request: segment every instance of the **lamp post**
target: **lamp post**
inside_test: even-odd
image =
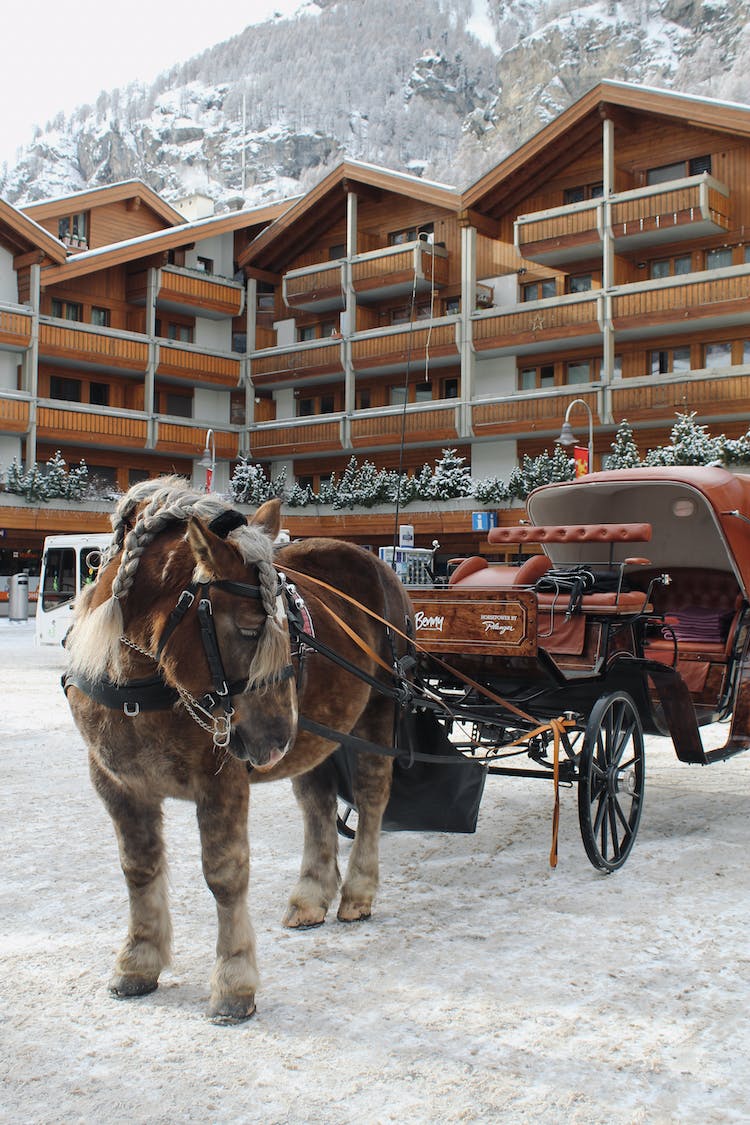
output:
[[[198,463],[199,466],[204,468],[206,473],[205,484],[205,492],[211,494],[216,460],[216,455],[214,433],[212,429],[208,429],[206,436],[206,445],[201,458]]]
[[[573,407],[577,405],[583,406],[587,410],[589,431],[588,440],[588,458],[587,473],[591,473],[593,469],[593,414],[589,404],[584,400],[579,398],[570,402],[566,410],[560,434],[557,440],[559,444],[565,446],[576,445],[576,440],[569,419]]]

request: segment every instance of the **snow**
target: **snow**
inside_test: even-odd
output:
[[[489,778],[475,836],[384,835],[381,890],[372,920],[352,928],[334,921],[308,932],[284,931],[279,922],[300,859],[300,824],[287,782],[253,790],[251,903],[262,978],[256,1018],[236,1028],[217,1028],[204,1017],[215,938],[214,906],[201,877],[194,809],[173,801],[166,812],[175,939],[174,962],[155,994],[132,1002],[111,999],[105,985],[125,928],[126,898],[111,826],[89,783],[84,750],[60,690],[61,650],[33,647],[33,624],[0,621],[0,690],[3,701],[0,815],[3,980],[0,1121],[107,1123],[326,1123],[542,1122],[546,1125],[703,1125],[747,1122],[750,883],[747,866],[750,759],[743,755],[704,769],[678,763],[666,739],[648,739],[646,805],[636,846],[624,869],[609,878],[597,875],[586,860],[578,833],[575,793],[563,789],[559,867],[548,869],[552,788],[535,781]]]

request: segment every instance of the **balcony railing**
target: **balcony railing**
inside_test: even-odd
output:
[[[156,450],[161,453],[172,453],[191,458],[197,458],[204,449],[206,438],[206,426],[211,425],[215,442],[216,458],[221,459],[235,459],[238,455],[239,438],[237,432],[217,429],[215,423],[198,424],[181,422],[166,416],[157,416],[156,437]]]
[[[446,249],[421,240],[393,247],[388,247],[358,255],[352,260],[352,284],[360,301],[376,301],[399,296],[410,296],[413,290],[420,293],[445,286],[448,282],[448,257]]]
[[[164,266],[160,272],[160,285],[157,295],[157,306],[166,306],[171,310],[214,319],[239,316],[244,308],[244,285],[231,280],[202,272],[174,266]],[[148,271],[139,271],[128,278],[127,299],[132,304],[145,305],[147,291]]]
[[[559,298],[554,298],[505,309],[496,308],[489,312],[475,314],[472,318],[472,338],[475,351],[485,354],[521,354],[555,349],[562,342],[571,339],[582,345],[593,342],[600,337],[602,330],[602,295],[596,291]]]
[[[51,318],[40,318],[39,354],[42,358],[77,364],[85,368],[93,368],[99,370],[127,370],[142,373],[146,370],[148,359],[148,343],[142,335],[105,329],[79,324],[73,325],[67,322]]]
[[[94,443],[110,449],[122,449],[145,448],[147,437],[147,418],[141,413],[107,410],[103,408],[95,409],[82,404],[67,403],[63,406],[49,400],[42,400],[37,408],[37,435],[39,440],[64,444],[81,444]]]
[[[742,265],[619,287],[612,293],[612,319],[620,339],[637,338],[657,331],[688,332],[697,328],[717,328],[747,324],[750,292],[750,265]]]
[[[344,448],[342,433],[342,415],[327,415],[312,419],[290,419],[282,424],[261,424],[250,433],[251,453],[256,457],[287,457],[316,452],[324,453],[340,451]]]
[[[299,377],[313,377],[321,375],[343,374],[344,367],[341,352],[341,339],[331,338],[325,342],[313,341],[299,344],[293,347],[268,349],[268,353],[260,350],[252,354],[252,378],[256,386],[266,386],[295,381]]]
[[[567,407],[576,399],[583,399],[591,409],[595,425],[600,424],[597,401],[598,396],[596,391],[576,391],[576,388],[565,387],[550,391],[519,395],[501,400],[475,403],[472,408],[472,426],[476,437],[491,434],[511,434],[522,435],[545,431],[560,431]]]
[[[617,253],[668,242],[705,237],[730,229],[729,188],[705,174],[610,195],[608,200],[612,233]],[[600,253],[605,232],[606,202],[600,198],[521,216],[515,221],[515,244],[524,258],[551,266],[559,266]]]
[[[612,412],[614,421],[619,424],[624,418],[633,423],[645,419],[652,420],[660,415],[667,421],[673,422],[676,412],[684,413],[694,411],[700,414],[735,414],[746,415],[750,392],[750,373],[720,373],[715,370],[695,371],[688,376],[654,376],[620,381],[612,388]]]
[[[381,329],[355,335],[352,340],[352,362],[356,371],[379,373],[403,370],[406,366],[424,364],[428,356],[430,364],[437,367],[457,362],[459,352],[457,337],[458,318],[443,318],[439,321],[425,322],[421,321],[397,328]]]
[[[0,308],[0,346],[7,349],[20,350],[28,347],[31,339],[32,317],[30,312],[5,308]]]
[[[29,399],[17,397],[10,393],[0,391],[0,430],[7,433],[27,433],[29,426]]]
[[[356,413],[351,422],[351,443],[353,447],[366,447],[386,446],[398,444],[403,436],[410,445],[416,442],[428,444],[458,441],[458,405],[447,405],[410,404],[405,411],[400,407],[392,409]]]
[[[240,382],[240,361],[238,357],[218,352],[208,352],[195,345],[184,345],[160,340],[159,347],[157,373],[162,376],[177,377],[189,382],[203,385],[207,384],[227,388],[235,388]]]
[[[326,264],[318,264],[290,271],[284,276],[282,284],[284,302],[289,308],[323,312],[343,309],[345,303],[343,261],[337,260]]]

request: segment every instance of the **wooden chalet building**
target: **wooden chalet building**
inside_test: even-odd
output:
[[[582,445],[591,417],[595,468],[601,468],[620,420],[629,419],[642,452],[666,441],[677,412],[692,411],[714,431],[737,437],[750,423],[750,108],[604,81],[464,192],[357,162],[344,162],[302,198],[267,207],[186,221],[143,184],[131,182],[25,208],[0,205],[0,461],[5,469],[12,456],[42,463],[59,447],[70,465],[84,457],[91,470],[124,487],[143,476],[173,470],[201,480],[197,466],[209,427],[216,437],[217,487],[224,489],[239,451],[247,451],[269,471],[317,487],[331,471],[342,472],[352,454],[381,466],[418,470],[448,446],[459,448],[477,477],[506,477],[522,456],[552,449],[568,407]],[[392,527],[376,516],[314,516],[301,510],[288,520],[294,534],[327,530],[372,543],[391,541]],[[451,551],[478,550],[481,536],[470,534],[470,512],[410,514],[421,545],[437,534]]]

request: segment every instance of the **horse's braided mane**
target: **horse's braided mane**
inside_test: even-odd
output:
[[[106,666],[116,670],[120,665],[119,641],[123,631],[122,603],[131,589],[144,551],[160,532],[175,523],[185,523],[193,517],[208,522],[232,506],[219,497],[194,491],[184,478],[174,476],[145,481],[134,486],[119,501],[112,516],[113,538],[103,557],[102,570],[122,551],[122,556],[111,587],[112,597],[92,611],[87,611],[87,600],[82,602],[68,644],[72,665],[91,676],[101,675]],[[273,546],[269,536],[259,528],[243,525],[230,532],[227,537],[238,549],[244,561],[257,567],[261,599],[267,618],[266,639],[270,641],[276,624],[276,599],[278,591],[278,576],[273,564]],[[271,662],[277,658],[268,653]],[[277,644],[266,647],[278,648]]]

